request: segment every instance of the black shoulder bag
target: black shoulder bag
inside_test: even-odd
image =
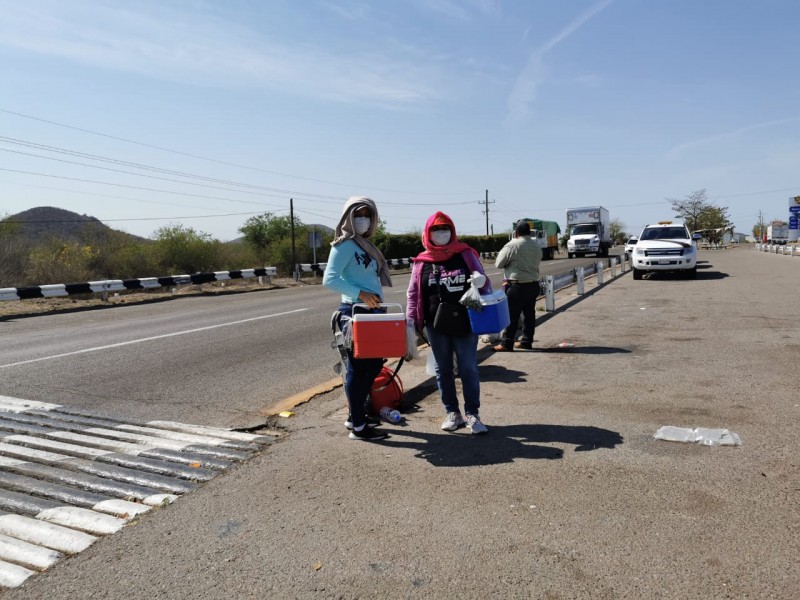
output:
[[[441,288],[440,271],[441,269],[439,265],[434,264],[433,267],[437,285],[440,293],[440,301],[436,311],[433,323],[433,328],[439,333],[455,337],[460,337],[468,335],[472,332],[467,307],[459,303],[445,302],[441,300],[443,297]]]

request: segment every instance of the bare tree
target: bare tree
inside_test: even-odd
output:
[[[682,200],[672,199],[666,199],[672,204],[672,209],[676,214],[676,218],[682,219],[691,231],[701,229],[700,222],[702,214],[711,206],[707,198],[707,192],[705,188],[691,193]]]

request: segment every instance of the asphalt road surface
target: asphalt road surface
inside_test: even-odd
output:
[[[342,422],[346,413],[340,389],[311,400],[282,422],[286,435],[249,460],[211,480],[166,508],[155,510],[5,595],[11,600],[124,598],[128,600],[262,598],[541,598],[545,599],[710,598],[795,598],[800,587],[800,532],[797,365],[800,355],[799,258],[763,254],[746,249],[701,252],[697,280],[654,275],[635,282],[628,273],[579,297],[567,290],[556,299],[557,312],[537,325],[535,351],[497,354],[480,349],[482,416],[490,430],[486,436],[441,432],[442,407],[422,360],[403,367],[402,376],[415,405],[385,443],[371,444],[349,440]],[[727,428],[741,436],[741,447],[724,447],[659,441],[652,436],[661,425]]]
[[[337,296],[317,284],[243,294],[183,297],[175,301],[130,306],[120,305],[111,309],[47,315],[0,321],[0,395],[71,406],[131,420],[174,420],[220,427],[251,428],[265,421],[260,412],[284,399],[304,392],[335,378],[336,353],[331,349],[330,317],[337,304]],[[562,259],[542,263],[542,275],[563,272],[598,259]],[[386,301],[404,304],[408,273],[394,274],[394,287],[386,289]],[[500,283],[501,273],[488,260],[485,267],[495,283]]]

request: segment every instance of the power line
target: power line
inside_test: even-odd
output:
[[[62,188],[25,183],[13,182],[5,182],[12,185],[16,185],[76,194],[83,196],[97,196],[97,197],[145,203],[166,206],[173,206],[183,208],[194,208],[200,210],[216,210],[205,206],[197,206],[178,203],[168,202],[123,196],[105,194],[80,190],[73,190]]]
[[[118,187],[171,194],[215,200],[220,200],[238,203],[265,206],[276,206],[262,203],[264,202],[257,202],[212,196],[152,188],[92,180],[42,173],[26,171],[4,168],[0,167],[0,171],[40,176],[44,177],[60,179]],[[262,195],[274,197],[283,197],[270,194],[262,194]]]
[[[76,156],[158,172],[224,184],[282,193],[287,197],[301,196],[305,199],[314,199],[320,202],[335,202],[340,203],[345,199],[340,197],[310,193],[296,191],[212,178],[184,172],[165,169],[121,160],[82,153],[75,151],[48,146],[0,136],[0,141],[4,141],[54,152]],[[95,165],[4,148],[0,148],[1,151],[48,160],[114,172],[176,183],[255,195],[269,195],[275,197],[285,197],[246,190],[240,190],[156,176]],[[426,206],[431,203],[387,202],[382,202],[383,205],[400,206]],[[445,203],[441,206],[450,206],[471,204],[467,202]]]
[[[355,185],[289,174],[210,158],[142,142],[65,124],[1,108],[0,112],[77,131],[128,143],[214,163],[229,166],[302,180],[357,189],[416,195],[429,195],[433,192],[427,191],[423,192],[398,190],[359,185]],[[450,192],[436,192],[437,195],[467,195],[463,193]]]
[[[227,187],[223,187],[187,181],[183,181],[175,179],[139,173],[84,163],[18,151],[0,147],[0,151],[2,151],[69,164],[103,170],[122,174],[131,175],[186,185],[202,187],[219,190],[255,195],[271,195],[247,190],[238,190]],[[289,191],[273,188],[263,188],[270,191],[282,192],[286,195],[293,193]],[[332,198],[330,201],[342,202],[342,199],[332,199],[335,197],[327,196],[320,196],[320,198]],[[199,176],[187,175],[187,176],[200,178]]]
[[[185,216],[163,217],[131,218],[103,219],[94,217],[90,219],[73,219],[51,220],[18,220],[2,219],[0,222],[12,224],[35,224],[45,223],[49,224],[60,223],[91,223],[95,220],[105,223],[106,222],[143,221],[169,220],[182,219],[192,219],[213,218],[235,216],[249,216],[261,214],[257,212],[255,213],[233,213],[225,214],[203,215]]]

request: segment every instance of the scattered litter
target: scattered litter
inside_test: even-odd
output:
[[[295,414],[294,412],[290,411],[286,410],[288,411],[283,411],[278,414],[278,416],[285,418],[288,418],[294,416]]]
[[[670,426],[663,426],[654,434],[654,438],[666,441],[697,443],[711,446],[715,445],[738,446],[742,444],[740,438],[737,434],[726,429],[702,428],[697,428],[693,429]]]
[[[570,343],[566,341],[563,341],[559,343],[557,347],[560,348],[574,348],[575,344],[574,343]]]
[[[318,561],[319,562],[314,563],[313,568],[317,571],[321,570],[323,566],[323,564],[322,563]]]

